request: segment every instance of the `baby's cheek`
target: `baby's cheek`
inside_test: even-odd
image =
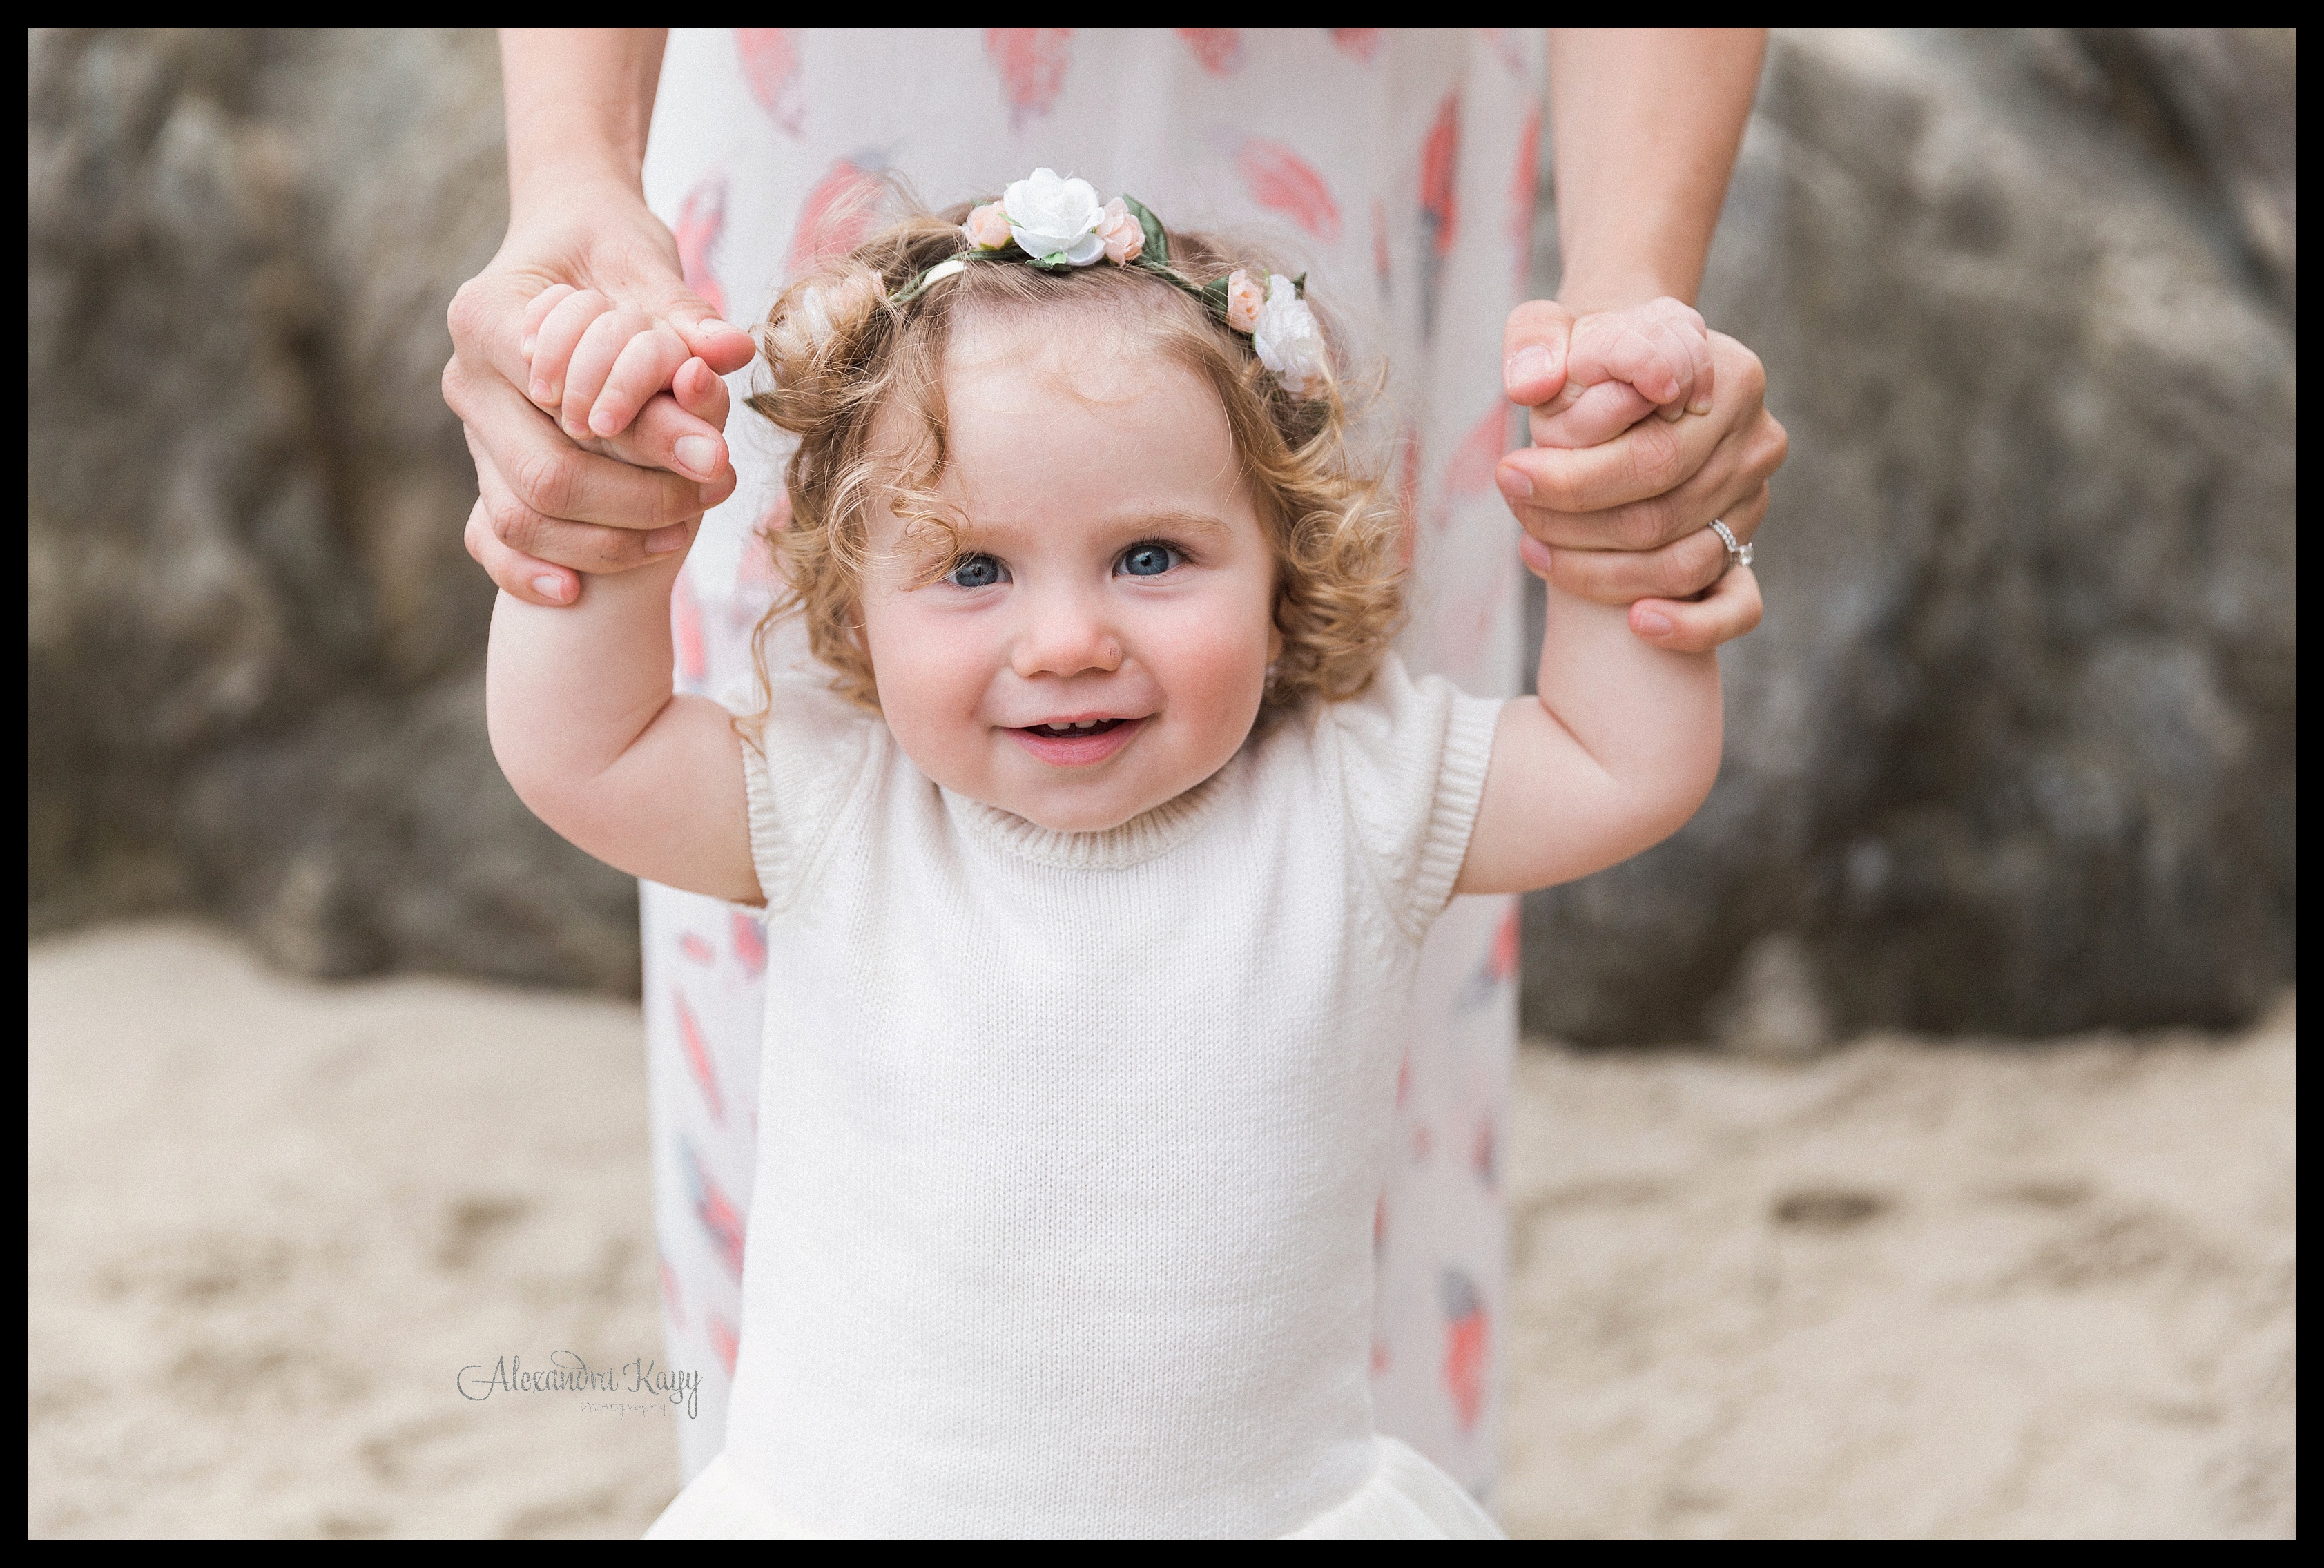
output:
[[[908,613],[884,614],[867,615],[867,641],[888,726],[908,755],[930,777],[956,789],[972,782],[961,771],[974,765],[982,731],[975,716],[984,683],[978,659],[955,628],[948,638],[939,628],[919,625]]]
[[[1271,626],[1265,606],[1241,603],[1239,598],[1205,605],[1200,613],[1186,616],[1171,628],[1169,680],[1172,700],[1204,716],[1204,728],[1230,755],[1247,731],[1263,693]]]

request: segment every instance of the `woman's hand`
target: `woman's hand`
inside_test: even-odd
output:
[[[1757,356],[1730,337],[1712,332],[1710,369],[1672,401],[1677,417],[1646,419],[1603,445],[1574,449],[1536,446],[1501,458],[1496,479],[1528,537],[1520,547],[1528,566],[1545,580],[1579,597],[1629,608],[1631,629],[1647,641],[1678,651],[1703,652],[1755,628],[1763,610],[1756,580],[1748,569],[1729,570],[1727,549],[1709,522],[1722,520],[1740,541],[1749,540],[1767,514],[1769,478],[1786,456],[1787,436],[1764,406],[1765,374]],[[1505,338],[1507,394],[1544,420],[1544,408],[1560,409],[1575,316],[1554,301],[1532,301],[1512,312]],[[1708,412],[1691,411],[1702,404],[1702,381],[1708,380]]]
[[[561,181],[547,199],[520,203],[499,255],[456,295],[448,316],[455,350],[442,377],[445,400],[461,418],[478,470],[480,500],[466,529],[467,548],[500,587],[520,599],[543,605],[570,604],[579,594],[579,572],[623,572],[680,547],[686,523],[730,495],[736,482],[722,433],[729,401],[719,375],[747,364],[753,351],[748,337],[723,320],[683,281],[675,241],[630,184],[608,180]],[[576,442],[530,399],[530,320],[536,300],[558,287],[596,294],[669,323],[694,357],[678,372],[672,392],[650,399],[618,436]]]

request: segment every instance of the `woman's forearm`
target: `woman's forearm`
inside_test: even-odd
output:
[[[1766,40],[1765,30],[1551,29],[1549,50],[1557,219],[1563,263],[1559,299],[1577,313],[1628,306],[1665,294],[1693,302],[1760,71]]]
[[[520,205],[542,187],[576,177],[616,179],[634,190],[641,190],[641,168],[667,35],[667,29],[503,29],[501,33],[512,198]]]

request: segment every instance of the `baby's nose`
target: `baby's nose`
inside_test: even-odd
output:
[[[1124,655],[1120,640],[1101,617],[1090,613],[1089,607],[1068,600],[1056,599],[1035,607],[1012,650],[1012,669],[1020,677],[1079,675],[1093,672],[1111,673],[1120,667]]]

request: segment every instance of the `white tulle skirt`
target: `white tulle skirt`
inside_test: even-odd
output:
[[[1370,1479],[1347,1499],[1288,1535],[1291,1539],[1498,1539],[1503,1534],[1481,1507],[1447,1474],[1400,1441],[1378,1437],[1379,1462]],[[816,1536],[780,1517],[733,1475],[723,1453],[677,1497],[646,1533],[647,1539],[803,1539]]]

